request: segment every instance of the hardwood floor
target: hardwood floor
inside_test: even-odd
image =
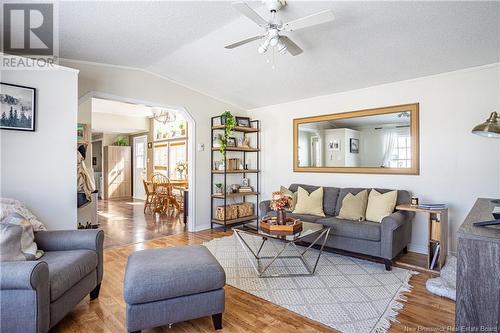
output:
[[[169,247],[190,244],[199,244],[212,239],[229,235],[232,232],[212,231],[203,231],[195,233],[184,232],[173,235],[124,246],[111,247],[104,251],[104,263],[105,271],[100,296],[97,300],[90,302],[88,297],[81,302],[67,317],[54,328],[53,332],[125,332],[125,305],[123,299],[123,280],[125,267],[128,255],[134,251],[143,249]],[[277,332],[334,332],[332,329],[230,286],[226,286],[226,310],[223,317],[223,329],[219,332]],[[452,329],[454,322],[454,302],[431,294],[425,290],[425,282],[429,277],[429,273],[422,273],[411,278],[410,283],[413,287],[413,291],[407,295],[408,301],[396,319],[400,322],[393,324],[388,332],[446,331]],[[191,321],[173,324],[171,329],[166,326],[144,331],[148,332],[214,332],[211,319],[207,317]]]
[[[98,220],[106,235],[104,246],[106,248],[131,244],[153,239],[164,236],[181,233],[188,230],[182,221],[182,213],[172,212],[168,216],[164,214],[160,215],[155,215],[148,210],[144,215],[144,204],[143,200],[127,199],[125,200],[99,200],[98,205]]]

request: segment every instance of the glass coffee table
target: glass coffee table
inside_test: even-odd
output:
[[[256,222],[238,226],[232,228],[236,237],[241,244],[249,260],[259,277],[272,277],[307,276],[314,275],[325,244],[331,228],[320,224],[306,222],[302,222],[302,230],[294,234],[288,235],[277,235],[268,233],[258,227]],[[278,259],[300,259],[308,273],[265,274],[267,269]],[[281,245],[275,256],[260,256],[261,251],[267,240],[278,240]],[[306,260],[305,255],[312,247],[321,242],[321,246],[316,258],[314,260],[313,265]],[[242,236],[247,235],[256,236],[262,239],[261,243],[256,252]],[[314,236],[314,241],[307,247],[300,247],[296,244],[308,236]],[[297,255],[282,255],[288,248],[292,248],[296,250]],[[270,261],[264,265],[261,265],[261,259],[270,259]],[[253,259],[256,259],[257,265],[255,264]]]

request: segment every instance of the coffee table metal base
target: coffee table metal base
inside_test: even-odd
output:
[[[319,234],[311,244],[306,249],[301,249],[296,245],[296,241],[279,241],[283,244],[283,248],[274,256],[260,256],[260,253],[265,243],[269,238],[261,234],[262,241],[256,253],[240,235],[241,230],[234,230],[234,233],[241,244],[254,270],[255,270],[259,277],[279,277],[302,276],[309,276],[314,275],[321,255],[330,231],[330,228],[326,228],[319,233]],[[278,258],[283,259],[300,259],[308,273],[297,273],[275,274],[264,275],[267,270]],[[319,242],[323,238],[319,252],[314,262],[314,266],[311,267],[304,256],[311,248]],[[298,256],[281,256],[286,249],[291,246],[297,251]],[[260,261],[262,259],[272,259],[265,266],[261,268]],[[258,261],[256,266],[253,259],[252,261],[252,256]]]

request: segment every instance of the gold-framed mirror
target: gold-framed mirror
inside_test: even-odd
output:
[[[295,172],[330,173],[358,173],[419,175],[419,103],[385,107],[293,119],[294,137],[293,151]]]

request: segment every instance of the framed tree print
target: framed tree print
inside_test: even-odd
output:
[[[36,103],[36,89],[29,87],[11,84],[0,82],[0,129],[27,131],[35,131]]]

